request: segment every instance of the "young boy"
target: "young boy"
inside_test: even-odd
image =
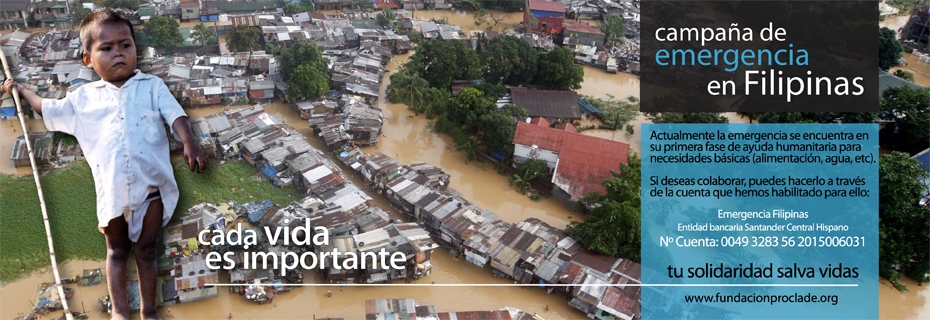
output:
[[[105,235],[107,246],[107,283],[113,305],[112,319],[126,319],[129,313],[126,289],[127,265],[130,250],[134,252],[140,280],[141,310],[143,319],[158,319],[155,308],[156,290],[156,242],[161,229],[170,219],[178,201],[179,193],[170,162],[168,142],[163,120],[172,125],[172,131],[184,146],[184,157],[193,173],[195,167],[202,173],[209,159],[195,142],[185,113],[162,80],[136,71],[136,50],[131,23],[117,13],[107,10],[91,14],[82,22],[80,34],[83,51],[82,57],[84,64],[95,71],[103,80],[83,85],[62,100],[43,99],[10,79],[2,85],[2,91],[9,92],[15,84],[21,95],[43,118],[48,130],[72,134],[78,139],[92,172],[96,188],[98,227]]]

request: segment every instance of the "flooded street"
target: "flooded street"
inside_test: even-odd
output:
[[[529,217],[535,217],[555,227],[564,228],[573,218],[578,219],[577,215],[572,213],[569,208],[551,198],[545,198],[538,202],[533,201],[517,192],[516,188],[510,187],[508,178],[497,173],[490,162],[473,162],[465,163],[463,153],[454,151],[455,143],[446,135],[438,135],[427,128],[430,121],[423,115],[417,116],[404,105],[388,103],[387,99],[379,99],[377,107],[382,109],[385,120],[382,131],[387,136],[381,138],[377,145],[364,148],[365,153],[382,152],[405,164],[424,162],[440,167],[451,176],[451,187],[462,193],[465,198],[482,208],[493,212],[507,222],[517,222]],[[396,56],[388,65],[389,70],[396,71],[399,64],[405,63],[409,56]],[[382,98],[390,81],[388,72],[384,78],[380,90]]]
[[[584,65],[584,79],[581,85],[581,89],[577,90],[578,95],[587,95],[602,99],[607,99],[608,95],[612,95],[617,99],[623,100],[630,96],[640,97],[640,81],[637,75],[620,72],[615,74],[608,73],[603,69],[588,65]]]
[[[585,319],[585,315],[568,305],[568,300],[557,294],[548,295],[540,288],[499,287],[462,287],[353,287],[349,288],[299,287],[281,295],[270,305],[257,305],[220,288],[218,298],[178,305],[170,306],[173,317],[181,319],[207,319],[226,318],[231,312],[237,319],[250,318],[280,319],[325,317],[330,316],[357,319],[364,317],[362,303],[370,299],[411,298],[436,307],[440,311],[494,310],[509,306],[549,319]],[[534,202],[509,185],[508,177],[499,175],[489,162],[465,162],[463,153],[454,150],[452,138],[429,131],[430,120],[423,115],[417,116],[403,104],[391,104],[384,98],[391,72],[383,76],[377,108],[382,109],[384,117],[383,136],[377,145],[362,148],[367,153],[382,152],[405,164],[424,162],[440,167],[450,175],[450,186],[476,205],[493,212],[507,222],[517,222],[530,217],[535,217],[555,227],[564,228],[570,221],[578,221],[583,217],[550,197]],[[899,292],[883,281],[880,287],[880,318],[885,319],[930,319],[930,286],[920,286],[908,279],[902,279],[909,291]],[[480,268],[463,260],[456,260],[444,249],[437,249],[432,254],[433,273],[415,283],[458,284],[513,283],[492,275],[490,267]],[[613,74],[591,66],[584,66],[585,79],[577,93],[604,99],[611,95],[618,99],[639,95],[639,78],[635,75],[621,73]],[[37,273],[0,287],[0,319],[10,319],[28,311],[34,302],[36,290],[41,283],[53,280],[50,272]],[[13,141],[21,132],[18,121],[7,120],[0,123],[0,174],[30,175],[30,168],[14,168],[9,156]],[[317,149],[326,150],[323,144],[290,106],[280,102],[263,105],[267,113],[298,129]],[[92,287],[77,287],[75,296],[71,303],[72,310],[81,312],[83,304],[92,319],[107,318],[97,305],[97,299],[106,294],[106,284]],[[634,151],[641,151],[641,124],[648,122],[641,113],[630,122],[635,131],[586,130],[583,134],[629,143]],[[462,15],[452,11],[413,11],[414,19],[421,21],[443,17],[467,31],[476,28],[471,14]],[[70,261],[61,266],[62,277],[76,275],[84,269],[103,268],[103,261]],[[224,107],[220,106],[185,109],[192,118],[213,114],[222,110],[249,107],[249,105]],[[522,13],[500,13],[502,19],[493,30],[505,30],[522,21]],[[372,203],[398,218],[403,216],[392,209],[384,197],[370,192]],[[386,67],[392,72],[409,59],[409,55],[397,55]],[[904,16],[888,18],[881,24],[900,27],[908,18]],[[305,271],[305,283],[317,283],[321,281],[317,271]],[[748,119],[733,113],[725,113],[731,123],[747,123]],[[930,69],[930,65],[918,63],[911,55],[905,54],[912,68]],[[911,70],[920,85],[930,85],[930,77]],[[41,120],[27,120],[33,131],[45,130]],[[343,166],[344,173],[358,186],[365,185]],[[167,318],[168,306],[158,309],[163,318]],[[228,283],[227,273],[221,273],[220,282]],[[43,318],[59,317],[59,311]],[[326,290],[333,290],[333,297],[327,297]],[[181,24],[192,27],[196,22]]]
[[[930,87],[930,62],[919,62],[917,55],[905,52],[901,53],[907,62],[907,66],[900,66],[889,69],[889,72],[893,73],[897,70],[904,70],[910,72],[914,75],[914,83],[926,87]],[[879,23],[880,27],[885,27],[897,31],[905,26],[910,16],[909,14],[889,17]]]
[[[431,19],[447,18],[450,24],[459,26],[467,33],[472,30],[485,30],[489,25],[493,26],[493,31],[507,31],[523,21],[523,12],[514,12],[510,13],[493,10],[488,11],[490,15],[486,20],[486,23],[482,24],[480,28],[476,28],[473,16],[470,12],[447,10],[417,10],[412,12],[412,18],[421,21],[427,21]],[[498,23],[495,25],[494,21],[492,17],[499,19]]]

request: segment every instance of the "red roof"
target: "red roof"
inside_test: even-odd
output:
[[[569,123],[564,123],[555,127],[555,129],[564,131],[573,132],[577,132],[577,130],[574,126]]]
[[[563,22],[563,28],[571,32],[577,32],[595,34],[599,34],[604,35],[598,28],[592,26],[585,22],[579,22],[567,20]]]
[[[375,3],[377,7],[383,9],[388,8],[397,9],[401,8],[401,6],[398,0],[376,0]]]
[[[529,0],[529,9],[534,10],[552,12],[564,13],[566,12],[565,8],[565,4],[560,2],[544,1],[537,1]]]
[[[586,135],[575,132],[566,131],[519,122],[517,127],[513,143],[529,146],[535,145],[542,149],[558,152],[559,161],[554,176],[554,182],[564,190],[571,195],[571,201],[577,201],[592,191],[606,195],[606,190],[602,184],[604,178],[610,177],[612,171],[619,171],[620,164],[626,163],[629,149],[628,144]]]
[[[568,264],[568,265],[558,278],[558,283],[566,284],[570,284],[575,283],[576,278],[581,274],[583,267],[576,263],[572,262]]]
[[[454,312],[443,312],[436,314],[440,320],[512,320],[511,316],[509,312],[505,310],[497,310],[495,311],[476,311]]]
[[[601,298],[600,303],[608,308],[612,309],[612,311],[604,310],[619,317],[623,314],[630,317],[634,317],[640,308],[638,297],[632,297],[622,292],[620,288],[616,287],[609,287],[604,293],[603,297]]]
[[[541,117],[531,118],[530,124],[545,127],[549,127],[550,125],[550,123],[544,118]]]
[[[195,8],[199,9],[200,7],[200,1],[198,0],[181,0],[179,6],[181,8]]]

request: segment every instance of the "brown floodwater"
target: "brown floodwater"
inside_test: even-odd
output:
[[[523,12],[516,12],[510,13],[493,10],[489,10],[490,15],[500,20],[495,24],[493,19],[488,17],[485,23],[481,24],[480,28],[476,27],[474,20],[474,16],[472,12],[449,10],[417,10],[412,12],[413,18],[419,21],[427,21],[431,19],[447,18],[450,24],[459,26],[467,33],[473,30],[486,30],[488,26],[492,26],[494,31],[506,31],[511,29],[522,21],[523,17]]]
[[[159,312],[166,320],[169,307],[173,316],[180,319],[225,319],[231,313],[238,319],[310,319],[314,317],[343,317],[347,319],[364,319],[364,300],[374,299],[412,298],[419,302],[435,305],[439,311],[467,311],[496,310],[507,306],[517,308],[529,313],[537,313],[545,319],[585,319],[584,315],[568,305],[568,300],[557,294],[550,295],[540,288],[498,287],[374,287],[297,287],[290,291],[279,295],[272,304],[260,305],[231,294],[226,290],[219,290],[219,297],[190,303],[160,307]],[[434,269],[430,276],[422,278],[414,283],[427,284],[475,284],[479,283],[506,284],[511,282],[504,279],[493,277],[487,266],[483,269],[461,260],[455,261],[448,252],[441,249],[434,251],[432,258]],[[23,279],[0,287],[0,318],[10,319],[31,309],[38,286],[43,282],[54,281],[50,271],[34,273]],[[83,305],[91,319],[107,318],[97,305],[97,300],[107,294],[105,284],[91,287],[68,286],[76,289],[75,297],[69,302],[73,311],[81,311]],[[63,277],[80,273],[83,269],[102,268],[104,262],[88,261],[72,261],[59,266]],[[319,283],[320,279],[317,273],[308,271],[304,283]],[[226,283],[228,279],[224,272],[219,281]],[[52,318],[62,315],[60,311],[45,317]],[[333,297],[326,297],[327,290],[333,291]]]
[[[0,174],[15,175],[29,175],[33,172],[29,166],[17,168],[14,165],[14,161],[10,159],[12,152],[13,144],[17,137],[23,133],[21,124],[18,118],[16,118],[0,121]],[[45,132],[46,128],[42,119],[26,119],[27,128],[32,132]]]
[[[887,281],[881,280],[879,287],[879,314],[881,319],[930,319],[930,285],[918,286],[916,282],[908,278],[901,278],[900,283],[906,286],[907,291],[901,292],[896,289]]]
[[[640,98],[640,81],[637,75],[620,72],[613,74],[606,72],[606,70],[584,64],[584,78],[580,88],[577,91],[579,95],[584,95],[593,96],[597,98],[606,99],[611,95],[618,99],[625,99],[630,96]]]
[[[415,287],[411,288],[367,287],[333,288],[333,297],[326,297],[326,288],[303,287],[281,295],[272,304],[261,306],[221,290],[218,298],[170,307],[173,316],[184,319],[208,319],[225,318],[231,313],[238,318],[307,318],[333,316],[355,319],[364,317],[362,303],[368,299],[411,298],[435,306],[441,311],[491,310],[509,306],[550,319],[584,319],[585,315],[569,306],[563,297],[535,288],[499,287]],[[493,211],[505,221],[516,222],[529,217],[535,217],[560,228],[579,218],[567,207],[548,197],[536,203],[510,188],[507,177],[498,175],[490,163],[464,162],[462,153],[454,151],[454,144],[448,136],[435,134],[428,129],[429,120],[422,115],[416,116],[402,104],[390,104],[383,98],[376,104],[385,113],[384,136],[377,145],[364,148],[365,152],[383,152],[403,163],[426,162],[440,167],[451,175],[451,186],[480,207]],[[909,291],[899,292],[883,282],[880,289],[881,319],[924,319],[930,317],[930,289],[916,285],[912,280],[904,279]],[[461,260],[457,261],[444,249],[438,249],[433,256],[433,273],[417,282],[444,284],[510,283],[492,275],[488,267],[480,268]],[[622,73],[610,74],[601,69],[585,66],[585,79],[578,93],[604,98],[609,94],[619,99],[639,95],[639,80],[637,76]],[[39,283],[53,280],[50,272],[37,273],[0,287],[0,318],[11,318],[30,309]],[[311,135],[312,131],[288,105],[277,102],[263,105],[267,112],[299,130],[317,148],[324,149],[322,143]],[[93,318],[106,318],[96,305],[97,299],[106,294],[105,285],[83,288],[78,286],[71,310],[80,311],[82,302]],[[633,150],[640,151],[640,124],[647,122],[642,114],[631,121],[635,131],[631,136],[624,131],[588,130],[584,134],[630,143]],[[423,20],[445,16],[452,22],[470,31],[474,26],[471,14],[462,16],[452,11],[416,11],[415,18]],[[61,265],[62,276],[74,275],[84,269],[104,267],[102,262],[72,261]],[[0,126],[1,154],[7,155],[15,137],[5,120]],[[15,169],[7,156],[0,158],[0,174],[30,174],[29,168]],[[501,30],[522,20],[522,13],[507,14],[495,30]],[[191,118],[220,112],[224,107],[186,109]],[[373,204],[400,218],[383,197],[372,194]],[[410,56],[396,56],[387,67],[393,71]],[[733,113],[726,113],[731,123],[744,123],[749,121]],[[307,272],[306,283],[321,281],[315,272]],[[29,120],[33,130],[44,129],[40,120]],[[381,87],[382,97],[390,79],[387,73]],[[352,181],[360,185],[359,179],[346,171]],[[158,311],[166,318],[168,308],[164,307]]]
[[[455,151],[452,139],[446,135],[439,135],[429,130],[429,121],[424,115],[417,116],[404,105],[388,103],[386,99],[379,99],[377,104],[383,111],[385,121],[383,127],[384,136],[377,145],[363,148],[368,153],[381,152],[392,157],[405,164],[424,162],[440,167],[451,176],[451,187],[462,193],[464,197],[483,209],[492,211],[505,221],[517,222],[530,217],[535,217],[555,227],[563,228],[573,219],[578,220],[577,214],[572,213],[570,208],[551,198],[544,198],[538,202],[534,202],[524,195],[517,193],[515,188],[510,188],[508,178],[497,173],[490,162],[465,162],[464,153]],[[407,60],[409,55],[397,56],[388,64],[388,68],[393,71],[401,64]],[[382,97],[389,82],[389,73],[384,78],[380,90]]]
[[[904,70],[914,74],[914,83],[926,87],[930,87],[930,63],[926,62],[919,62],[917,55],[905,52],[901,53],[907,62],[907,66],[901,66],[890,69],[889,72],[894,72],[897,70]],[[906,14],[887,18],[879,23],[880,27],[885,27],[897,31],[905,26],[908,20],[910,15]]]
[[[894,67],[889,70],[889,72],[893,73],[898,70],[903,70],[912,73],[914,77],[914,83],[924,87],[930,87],[930,62],[925,61],[923,62],[919,61],[919,57],[914,54],[905,52],[901,54],[907,62],[907,65],[903,66]]]

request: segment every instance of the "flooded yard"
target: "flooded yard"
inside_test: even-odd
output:
[[[901,54],[908,64],[902,66],[898,66],[890,69],[889,72],[893,73],[898,70],[904,70],[914,74],[914,83],[926,87],[930,87],[930,62],[920,62],[915,54],[905,52]],[[879,23],[880,27],[885,27],[897,31],[905,26],[909,18],[909,15],[900,15],[898,16],[889,17]]]

